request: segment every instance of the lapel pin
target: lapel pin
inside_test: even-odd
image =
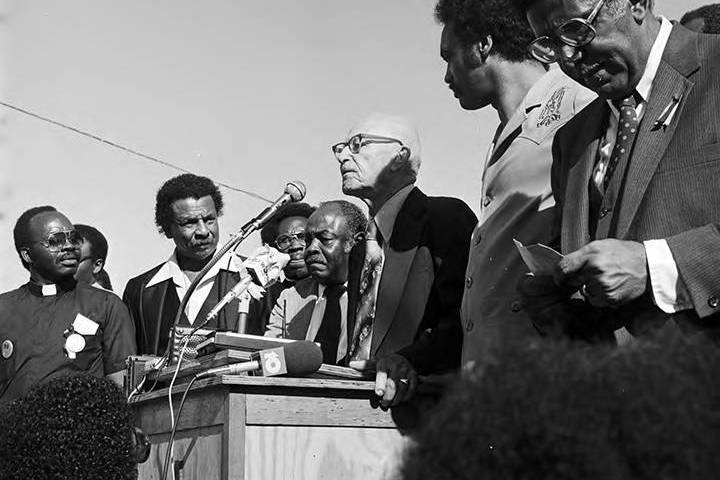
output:
[[[665,107],[655,122],[653,126],[653,130],[657,130],[661,128],[664,130],[668,127],[672,120],[679,106],[679,104],[682,98],[682,94],[678,95],[680,96],[674,95],[669,104]]]

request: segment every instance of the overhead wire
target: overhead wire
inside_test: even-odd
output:
[[[2,101],[0,101],[0,105],[12,110],[51,124],[105,144],[109,146],[167,167],[185,173],[193,173],[193,172],[172,163],[125,146],[76,127],[71,126],[59,121],[33,112]],[[220,182],[215,181],[216,184],[229,190],[244,194],[256,199],[269,203],[273,201],[254,192],[236,187]]]

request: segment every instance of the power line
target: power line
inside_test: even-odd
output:
[[[87,137],[115,148],[156,163],[176,170],[185,173],[194,173],[188,170],[171,163],[124,146],[94,134],[82,130],[52,119],[13,105],[0,101],[0,105],[29,116],[73,132],[80,135]],[[273,201],[254,192],[235,187],[219,182],[215,183],[230,190],[241,193],[269,203]]]

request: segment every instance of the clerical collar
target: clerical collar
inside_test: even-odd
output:
[[[27,283],[29,291],[34,295],[40,297],[54,296],[63,293],[73,290],[76,286],[76,281],[71,278],[69,280],[60,282],[53,284],[39,284],[32,280]]]

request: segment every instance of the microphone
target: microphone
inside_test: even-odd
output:
[[[264,210],[255,218],[249,222],[250,232],[261,228],[276,213],[279,208],[288,203],[301,201],[305,197],[306,191],[306,186],[301,182],[296,180],[286,184],[284,192],[276,201]]]
[[[316,372],[322,364],[322,351],[320,346],[310,341],[303,340],[293,342],[281,347],[263,350],[253,353],[250,361],[208,369],[196,375],[196,379],[225,375],[233,375],[245,372],[261,376],[276,376],[280,375],[295,376],[304,376]]]

